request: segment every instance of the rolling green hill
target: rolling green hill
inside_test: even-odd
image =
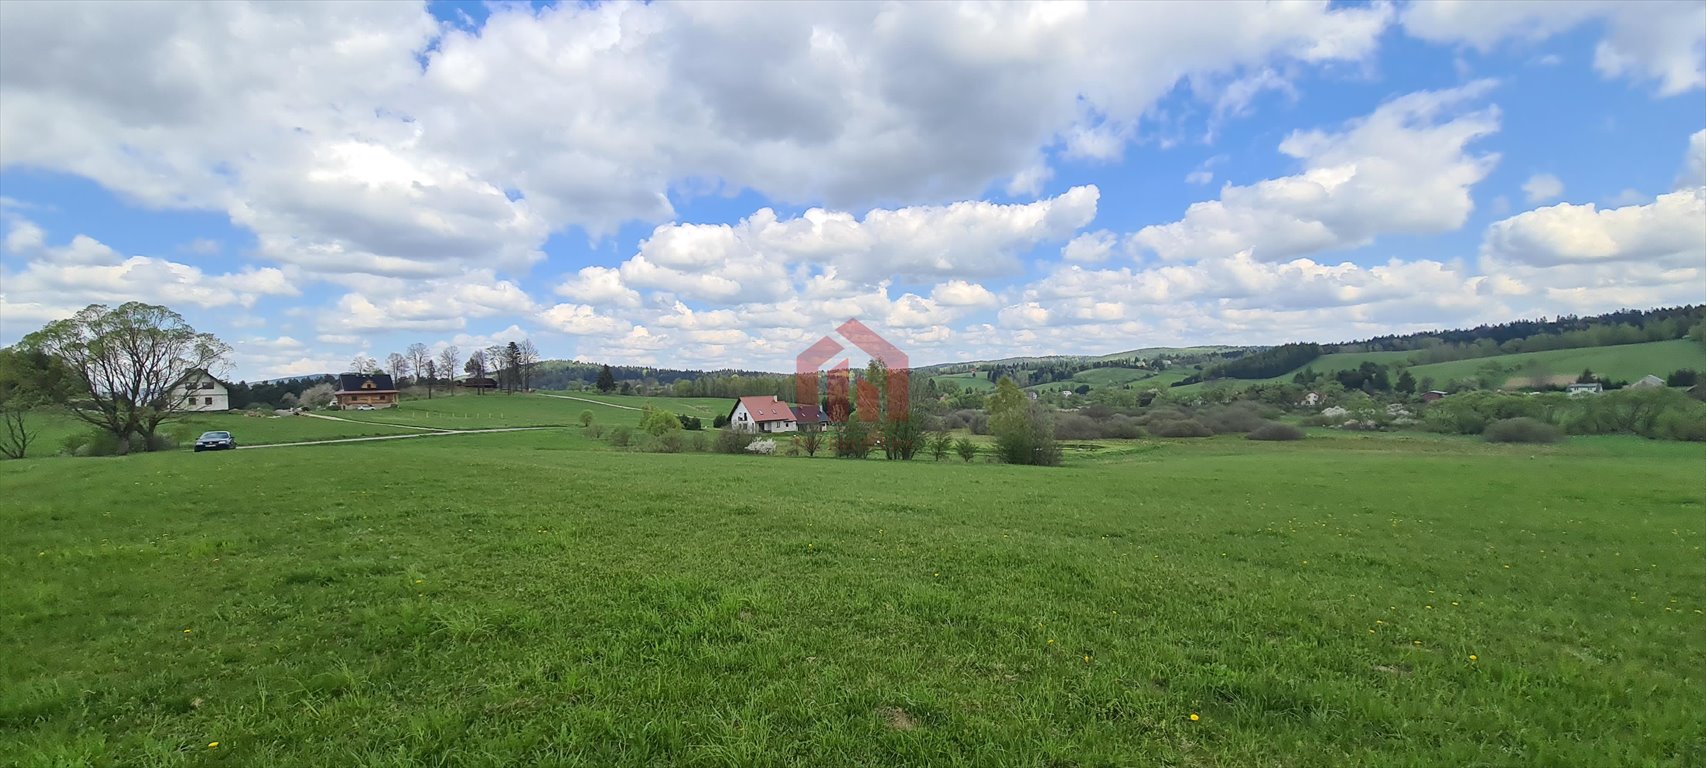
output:
[[[1591,369],[1600,376],[1623,381],[1633,381],[1650,374],[1662,377],[1674,370],[1685,368],[1706,371],[1706,346],[1690,340],[1672,340],[1627,345],[1544,351],[1414,366],[1411,371],[1416,378],[1429,377],[1442,384],[1450,380],[1474,377],[1482,366],[1497,362],[1510,374],[1505,385],[1521,386],[1533,384],[1536,377],[1573,381],[1584,369]]]
[[[1535,377],[1573,380],[1585,367],[1612,379],[1632,381],[1649,374],[1662,376],[1681,367],[1706,371],[1706,346],[1690,340],[1671,340],[1634,344],[1522,353],[1410,366],[1411,373],[1418,379],[1429,377],[1441,386],[1454,379],[1473,378],[1483,366],[1496,362],[1510,374],[1505,383],[1509,385],[1526,385]],[[1258,381],[1288,381],[1305,368],[1330,376],[1337,371],[1355,369],[1364,362],[1373,362],[1397,369],[1419,354],[1411,351],[1328,354],[1282,375]]]

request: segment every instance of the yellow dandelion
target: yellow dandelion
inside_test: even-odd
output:
[[[1089,655],[1085,655],[1084,654],[1083,659],[1085,663],[1089,663],[1091,661],[1091,657]]]
[[[1054,639],[1051,638],[1047,640],[1047,644],[1052,644],[1056,643]]]
[[[413,583],[419,584],[424,583],[424,579],[416,579]]]
[[[1469,654],[1468,659],[1473,662],[1478,661],[1478,656],[1474,654]]]
[[[212,749],[213,748],[217,748],[221,743],[217,741],[213,741],[208,744],[208,748]]]
[[[1189,715],[1189,719],[1194,722],[1200,720],[1200,716],[1196,713],[1192,713]]]
[[[192,632],[192,630],[187,628],[183,630],[183,633],[188,634]]]

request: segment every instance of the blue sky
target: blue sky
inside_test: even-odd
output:
[[[0,5],[0,344],[92,302],[162,302],[234,345],[230,376],[249,379],[342,370],[359,353],[381,358],[414,342],[470,348],[528,336],[546,356],[687,367],[788,368],[795,353],[848,317],[858,317],[926,363],[1035,353],[1092,354],[1157,345],[1331,341],[1532,316],[1706,302],[1706,3],[1036,5],[510,4],[109,5],[13,2]]]

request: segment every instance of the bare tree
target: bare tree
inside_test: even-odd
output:
[[[401,388],[403,380],[411,371],[409,360],[402,354],[394,352],[388,355],[386,362],[386,369],[391,375],[395,386]]]
[[[437,375],[437,367],[436,362],[429,355],[424,363],[425,379],[427,383],[428,400],[432,399],[433,387],[433,382]]]
[[[477,349],[470,353],[464,370],[470,377],[470,385],[475,387],[476,394],[483,394],[484,388],[484,382],[479,380],[484,378],[487,370],[486,355],[484,350]]]
[[[359,374],[368,375],[378,372],[379,368],[378,362],[370,356],[363,354],[359,354],[351,360],[351,372]]]
[[[530,338],[524,338],[518,345],[518,366],[520,370],[520,383],[521,389],[526,390],[530,389],[533,372],[539,362],[539,351]]]
[[[494,379],[500,388],[504,387],[506,378],[504,369],[506,360],[504,344],[494,344],[487,347],[484,351],[484,362],[490,377]]]
[[[159,424],[184,412],[188,399],[180,389],[189,379],[207,375],[229,355],[230,347],[211,334],[197,332],[181,316],[166,307],[131,301],[114,308],[93,303],[70,318],[53,322],[22,340],[22,347],[41,351],[65,364],[72,382],[59,400],[73,415],[118,437],[121,451],[128,452],[132,437],[143,437],[142,449],[152,447]]]
[[[461,362],[459,348],[454,345],[447,345],[438,355],[438,368],[447,379],[448,388],[451,395],[455,395],[455,379]]]
[[[432,361],[432,354],[426,345],[417,342],[412,344],[406,349],[405,354],[416,376],[417,384],[424,378],[430,399],[431,395],[432,379],[427,373],[429,365]]]

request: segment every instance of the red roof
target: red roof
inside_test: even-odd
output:
[[[795,421],[795,416],[788,403],[780,401],[776,396],[749,396],[739,398],[739,404],[744,406],[754,422],[787,421]]]

